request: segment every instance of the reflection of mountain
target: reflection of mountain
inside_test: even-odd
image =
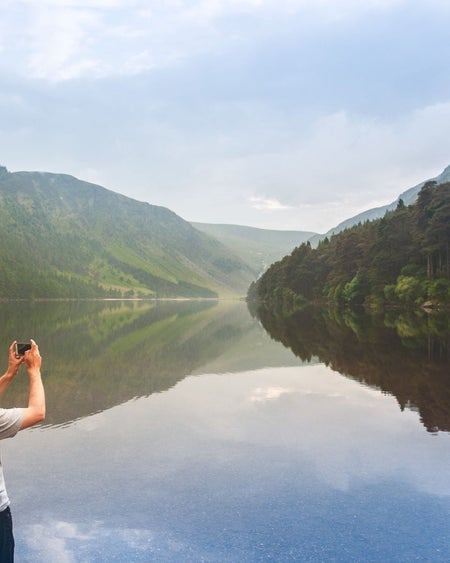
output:
[[[258,313],[263,325],[272,337],[290,347],[295,354],[305,361],[315,356],[335,370],[343,374],[392,394],[396,397],[402,409],[407,408],[417,409],[424,425],[428,431],[450,431],[450,328],[448,315],[428,315],[424,314],[391,312],[383,316],[367,316],[361,311],[355,312],[347,310],[340,314],[327,310],[316,309],[311,307],[295,313],[287,318],[278,317],[263,308]]]
[[[259,353],[261,340],[270,340],[263,330],[249,315],[244,303],[219,303],[211,301],[157,302],[86,302],[4,303],[0,308],[1,341],[4,348],[4,363],[6,368],[7,347],[12,340],[34,338],[39,344],[44,360],[43,369],[48,407],[47,422],[52,424],[66,422],[121,403],[136,397],[166,390],[191,373],[200,373],[204,365],[212,365],[217,358],[223,358],[221,364],[226,370],[228,353],[245,342],[245,349],[250,356]],[[27,377],[23,370],[2,399],[2,406],[25,405],[27,398]],[[284,351],[292,363],[298,363],[297,359],[289,352]],[[278,344],[272,343],[272,347],[281,348]]]

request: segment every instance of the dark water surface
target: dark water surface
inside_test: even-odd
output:
[[[4,469],[14,517],[17,561],[56,563],[110,561],[226,562],[267,561],[448,561],[450,552],[450,377],[448,317],[393,314],[375,318],[356,313],[334,314],[309,310],[281,320],[266,313],[253,319],[243,303],[187,302],[145,303],[81,303],[1,304],[0,309],[4,365],[7,360],[7,345],[14,339],[36,338],[44,358],[43,375],[47,392],[48,414],[45,426],[22,432],[1,444]],[[2,406],[27,404],[27,380],[25,370],[2,397]]]

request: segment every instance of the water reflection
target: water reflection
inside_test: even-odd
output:
[[[17,545],[17,562],[62,563],[125,561],[193,562],[324,561],[447,561],[449,552],[448,519],[450,512],[450,434],[431,435],[424,430],[411,406],[416,399],[423,420],[426,404],[430,428],[444,428],[448,414],[444,376],[448,373],[445,322],[436,317],[428,321],[428,328],[399,316],[365,319],[357,315],[333,316],[331,312],[306,311],[289,319],[260,317],[277,342],[248,314],[245,304],[204,302],[128,303],[69,303],[1,304],[2,338],[6,345],[15,338],[36,337],[45,357],[45,379],[48,401],[48,426],[21,432],[12,440],[1,442],[7,485],[13,505]],[[11,385],[5,397],[17,405],[27,399],[25,377]],[[406,409],[399,410],[394,394]]]
[[[0,340],[3,344],[4,365],[7,361],[7,347],[12,340],[33,338],[38,342],[44,358],[43,373],[47,399],[47,424],[61,424],[106,409],[134,398],[166,390],[191,373],[202,372],[202,366],[214,367],[215,372],[226,371],[233,363],[233,369],[241,369],[247,365],[276,365],[281,358],[285,366],[300,363],[291,354],[279,349],[259,326],[251,319],[243,303],[221,303],[210,301],[158,302],[140,301],[82,302],[32,302],[4,303],[0,305]],[[24,374],[17,379],[2,399],[3,407],[27,404],[28,384]],[[236,355],[236,348],[242,351]],[[235,351],[227,356],[229,350]]]
[[[363,310],[337,310],[308,307],[289,315],[280,316],[264,308],[260,308],[258,315],[264,327],[273,338],[291,349],[300,358],[307,360],[315,356],[338,372],[380,389],[395,396],[402,410],[406,408],[418,411],[422,422],[430,433],[440,430],[450,431],[450,316],[445,313],[426,314],[421,312],[389,311],[384,314],[373,315],[365,314]]]
[[[323,365],[315,365],[186,378],[165,393],[152,394],[80,420],[67,427],[51,427],[38,432],[25,432],[8,442],[5,453],[9,488],[13,498],[19,561],[62,563],[125,561],[193,562],[322,561],[447,561],[449,547],[448,524],[450,489],[449,468],[450,460],[449,435],[430,436],[419,426],[415,412],[400,412],[393,398],[342,376]]]

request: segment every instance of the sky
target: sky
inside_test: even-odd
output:
[[[30,170],[67,173],[138,200],[164,206],[190,221],[247,225],[262,228],[324,232],[357,213],[393,202],[402,191],[439,174],[450,164],[450,1],[440,0],[0,0],[0,163],[11,171]]]

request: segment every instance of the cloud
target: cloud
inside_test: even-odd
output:
[[[14,5],[3,5],[0,9],[2,19],[3,51],[9,56],[2,61],[2,65],[17,74],[56,82],[83,77],[100,78],[145,72],[153,68],[165,67],[201,49],[206,50],[210,47],[208,26],[215,10],[204,10],[202,2],[186,6],[176,1],[162,3],[137,0],[128,3],[121,0],[44,0],[39,3],[21,0]]]
[[[292,206],[287,206],[282,204],[276,199],[268,199],[263,197],[255,196],[250,198],[251,206],[258,210],[271,210],[269,211],[278,210],[288,209]]]
[[[218,99],[207,93],[203,99],[183,88],[183,79],[171,74],[166,82],[115,81],[90,87],[88,97],[82,89],[53,88],[51,97],[43,91],[4,84],[0,102],[1,115],[0,144],[3,162],[10,169],[31,169],[67,172],[143,201],[168,207],[186,219],[195,221],[246,224],[259,227],[307,230],[324,232],[353,215],[369,208],[390,203],[404,190],[440,173],[449,163],[450,100],[404,111],[396,115],[378,116],[347,110],[319,111],[301,107],[290,107],[285,111],[269,99]]]
[[[281,122],[279,116],[273,116],[274,122],[268,126],[269,136],[274,135],[271,140],[266,140],[271,150],[260,149],[236,158],[228,157],[227,186],[237,186],[242,192],[242,185],[253,186],[254,191],[264,192],[264,196],[253,196],[248,199],[252,207],[262,213],[270,211],[292,211],[291,216],[283,215],[291,228],[305,226],[317,229],[319,219],[321,228],[331,228],[338,217],[344,219],[363,210],[392,202],[402,191],[438,174],[449,164],[450,146],[447,133],[450,123],[450,101],[418,109],[394,119],[383,119],[341,111],[311,119],[303,134],[301,122],[295,123],[295,118]],[[276,132],[279,128],[284,130],[285,140],[281,144]],[[258,137],[253,145],[258,148]]]
[[[261,227],[324,231],[362,210],[392,202],[402,190],[440,172],[448,164],[450,149],[447,132],[450,124],[450,81],[447,69],[448,26],[443,2],[433,0],[426,8],[403,1],[309,0],[203,0],[158,2],[139,0],[45,0],[38,2],[21,0],[0,6],[0,62],[2,73],[0,147],[4,164],[10,168],[62,171],[99,183],[134,198],[169,207],[188,220],[248,224]]]
[[[450,102],[418,109],[394,119],[382,119],[340,112],[321,117],[314,123],[310,135],[298,145],[289,160],[302,170],[301,181],[306,186],[315,186],[319,188],[301,194],[302,200],[312,204],[334,201],[341,204],[365,205],[369,203],[380,205],[391,202],[403,190],[438,173],[448,164],[450,145],[445,133],[450,125]]]
[[[187,3],[174,0],[166,2],[139,0],[44,0],[37,2],[30,0],[3,3],[0,12],[8,57],[2,64],[14,72],[52,81],[73,79],[85,76],[92,77],[118,76],[139,73],[176,64],[188,58],[222,51],[237,41],[245,43],[259,35],[282,34],[286,24],[292,16],[302,14],[302,28],[308,30],[308,21],[318,22],[351,17],[374,10],[379,11],[402,4],[402,0],[374,0],[362,3],[355,0],[287,0],[281,3],[274,0],[195,0]],[[249,17],[254,25],[248,25]]]
[[[293,228],[324,232],[342,220],[369,208],[391,203],[402,191],[438,174],[449,164],[450,146],[447,133],[450,123],[450,102],[422,108],[391,119],[383,119],[341,111],[308,119],[291,115],[284,117],[266,108],[264,115],[257,113],[247,120],[242,119],[234,135],[222,138],[219,146],[213,136],[206,135],[203,141],[173,155],[174,160],[181,159],[179,169],[194,161],[199,171],[198,175],[185,174],[179,189],[201,194],[205,190],[214,195],[216,206],[223,214],[228,213],[228,222],[245,221],[245,216],[254,226]],[[200,194],[192,207],[185,201],[176,210],[185,217],[207,220],[206,216],[198,218],[202,210]],[[262,133],[254,124],[263,119],[266,127],[264,143],[261,142]],[[240,138],[241,145],[235,153],[235,138]]]

